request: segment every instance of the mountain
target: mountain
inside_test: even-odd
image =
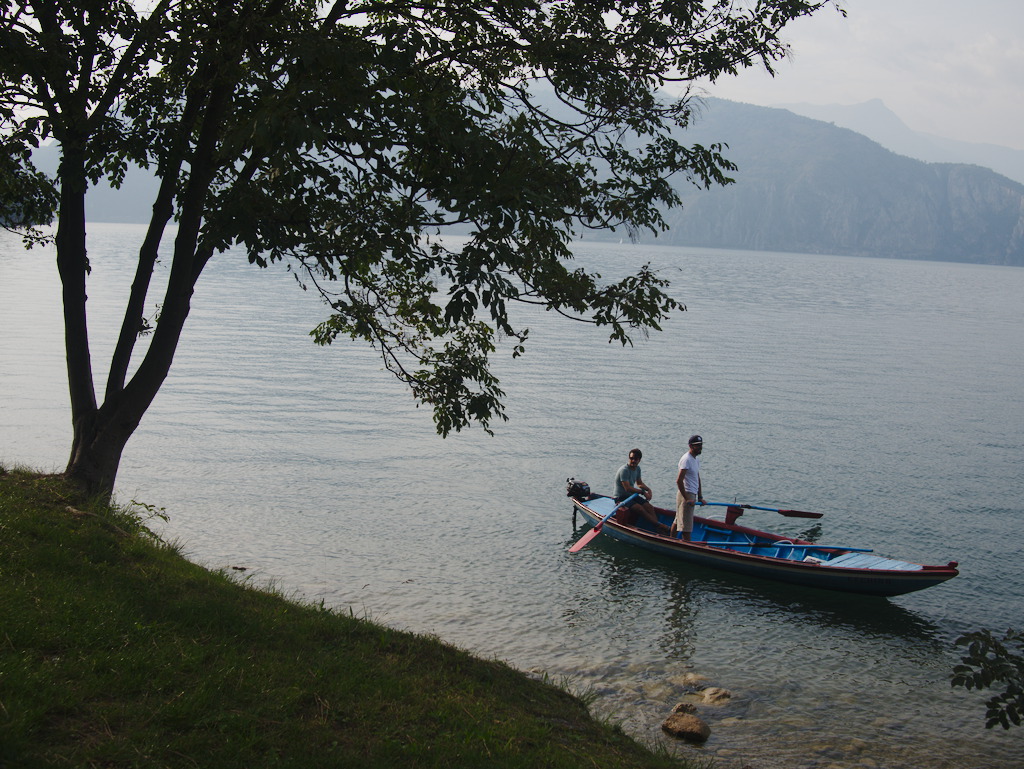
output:
[[[851,130],[801,116],[782,109],[759,107],[716,99],[706,99],[702,113],[684,136],[691,143],[727,142],[726,156],[738,165],[735,185],[707,190],[693,188],[683,191],[684,208],[668,213],[670,230],[655,240],[664,244],[972,262],[1024,266],[1024,186],[981,166],[947,163],[927,163],[900,155]]]
[[[667,213],[670,230],[656,238],[641,235],[640,241],[674,245],[957,261],[1024,266],[1024,185],[979,165],[925,162],[900,154],[852,130],[776,108],[768,108],[708,98],[693,125],[680,137],[688,144],[728,143],[725,156],[739,165],[733,186],[703,190],[688,185],[681,191],[685,207]],[[148,222],[157,182],[148,172],[132,168],[120,190],[94,189],[86,199],[89,221],[129,223]],[[880,102],[870,102],[859,114],[875,113],[870,122],[875,133],[886,123],[893,138],[907,130]],[[40,168],[52,173],[56,167],[56,151],[45,147],[35,157]]]
[[[989,168],[1018,182],[1024,183],[1024,151],[991,144],[963,142],[912,130],[878,98],[860,104],[846,105],[781,104],[776,106],[803,116],[851,129],[868,137],[896,153],[928,162],[952,162],[979,165]]]

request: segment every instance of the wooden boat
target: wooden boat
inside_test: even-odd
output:
[[[823,545],[744,527],[734,522],[743,512],[743,506],[728,506],[725,521],[696,516],[691,542],[653,532],[648,521],[638,518],[635,525],[626,525],[610,515],[615,508],[614,500],[605,496],[589,494],[584,497],[573,497],[574,507],[592,524],[609,537],[696,565],[805,586],[870,595],[895,596],[927,588],[957,576],[957,562],[951,562],[943,566],[930,566],[879,556],[869,549]],[[661,523],[671,524],[675,516],[675,510],[656,508]],[[818,514],[805,514],[799,517],[818,517]],[[593,536],[594,528],[583,537]],[[785,513],[797,513],[801,511],[775,511]]]

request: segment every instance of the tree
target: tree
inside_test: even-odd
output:
[[[720,145],[686,147],[676,137],[692,118],[691,91],[669,99],[659,89],[715,79],[758,63],[770,68],[787,50],[778,33],[793,19],[810,14],[830,1],[512,0],[472,3],[461,0],[137,0],[0,0],[1,162],[16,171],[16,184],[1,188],[7,224],[30,225],[55,210],[55,245],[62,290],[73,438],[66,475],[89,492],[111,493],[123,449],[167,376],[189,311],[193,289],[211,258],[240,246],[256,266],[281,260],[329,303],[330,315],[312,334],[323,345],[343,335],[372,344],[418,402],[431,406],[439,434],[504,417],[499,384],[488,366],[500,340],[521,355],[529,330],[516,325],[511,308],[525,302],[609,328],[610,339],[628,343],[685,307],[667,294],[667,283],[646,266],[614,284],[571,264],[570,240],[587,229],[663,230],[662,211],[677,204],[674,175],[704,187],[732,180]],[[85,193],[92,184],[119,185],[130,162],[152,170],[161,181],[101,398],[95,385],[86,311],[87,243]],[[155,323],[144,316],[157,251],[175,221],[168,285]],[[40,180],[28,152],[47,139],[60,145],[57,177]],[[454,223],[469,231],[457,249],[436,236]],[[11,202],[32,192],[23,212]]]
[[[1002,686],[1002,691],[989,699],[986,704],[986,728],[992,728],[999,723],[1006,730],[1012,725],[1020,726],[1024,715],[1024,632],[1008,629],[1001,639],[994,636],[990,630],[981,630],[964,634],[956,640],[957,645],[968,647],[961,659],[962,663],[955,666],[951,678],[951,685],[980,690]]]

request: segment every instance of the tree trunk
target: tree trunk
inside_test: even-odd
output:
[[[71,454],[64,476],[90,497],[100,497],[107,501],[111,497],[124,448],[138,423],[132,424],[130,420],[110,419],[105,407],[80,416],[74,420],[74,435]]]
[[[179,230],[179,245],[184,255],[179,254],[172,261],[171,275],[159,322],[153,333],[147,352],[130,382],[122,388],[109,387],[103,403],[99,407],[80,404],[72,410],[73,438],[71,453],[65,475],[90,496],[97,495],[109,498],[112,493],[123,450],[157,395],[170,370],[183,328],[190,311],[190,301],[199,272],[195,263],[205,264],[206,259],[197,256],[194,250],[195,232],[183,234]],[[84,376],[85,372],[79,371],[77,376]]]
[[[89,496],[110,497],[120,458],[127,436],[120,440],[100,439],[105,433],[101,426],[104,421],[97,406],[91,359],[86,306],[87,302],[86,279],[89,269],[86,246],[85,205],[86,180],[83,141],[63,136],[61,165],[59,171],[61,186],[59,217],[55,240],[57,264],[62,286],[66,360],[73,428],[73,439],[70,459],[64,474]]]

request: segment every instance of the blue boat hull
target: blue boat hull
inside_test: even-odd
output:
[[[770,580],[823,589],[880,596],[895,596],[927,588],[957,576],[956,564],[952,562],[945,566],[929,566],[877,556],[864,551],[822,546],[802,540],[789,540],[773,534],[715,520],[695,516],[694,542],[671,538],[634,526],[628,526],[612,518],[603,523],[602,534],[614,539],[692,564]],[[594,496],[587,500],[573,499],[576,509],[594,526],[611,511],[615,504],[609,497]],[[659,509],[662,522],[670,523],[675,511]]]

